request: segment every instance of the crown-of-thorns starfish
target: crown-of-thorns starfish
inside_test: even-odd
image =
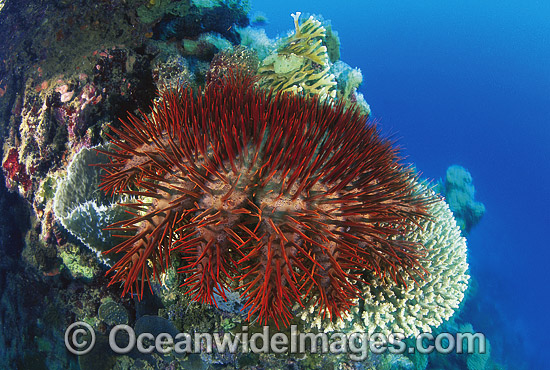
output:
[[[112,276],[111,284],[124,283],[124,293],[135,292],[141,296],[144,287],[166,270],[175,256],[180,256],[185,286],[195,301],[215,304],[215,294],[225,298],[228,290],[240,289],[250,319],[254,317],[265,323],[270,319],[287,324],[293,315],[291,306],[308,302],[318,305],[320,314],[338,317],[352,305],[360,293],[356,286],[366,272],[390,276],[398,282],[404,274],[424,274],[418,262],[423,255],[423,246],[398,239],[409,225],[428,215],[426,209],[431,199],[417,190],[415,173],[402,164],[397,151],[357,109],[346,109],[343,105],[292,94],[276,94],[257,89],[253,77],[233,73],[203,91],[173,90],[164,92],[148,117],[130,116],[119,129],[112,127],[114,149],[106,153],[114,159],[103,167],[106,172],[101,187],[105,192],[131,195],[137,200],[124,206],[134,210],[132,219],[111,225],[113,230],[123,230],[125,240],[108,252],[122,255],[109,272]]]

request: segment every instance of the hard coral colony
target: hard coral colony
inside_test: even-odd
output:
[[[369,276],[388,277],[400,284],[423,277],[427,273],[420,262],[426,253],[421,243],[399,238],[411,226],[430,218],[428,210],[435,197],[421,187],[414,172],[402,164],[397,151],[356,108],[345,108],[344,104],[291,93],[276,93],[257,88],[254,78],[234,72],[203,91],[165,90],[148,117],[129,116],[111,139],[116,148],[106,153],[114,159],[103,167],[106,172],[101,186],[104,192],[131,195],[136,201],[125,205],[135,216],[112,225],[110,229],[122,231],[125,240],[108,252],[122,256],[109,272],[112,276],[111,284],[124,283],[124,293],[135,292],[141,295],[145,286],[165,272],[175,256],[180,256],[185,285],[195,301],[215,304],[215,294],[226,297],[226,292],[238,289],[245,301],[249,319],[286,324],[294,317],[292,305],[316,304],[322,316],[338,317],[350,309],[362,293],[358,287]]]

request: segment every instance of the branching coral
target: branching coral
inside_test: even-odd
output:
[[[328,57],[327,48],[323,44],[322,38],[326,36],[326,30],[319,21],[314,19],[312,16],[300,25],[299,20],[301,13],[297,12],[296,14],[292,14],[294,21],[295,29],[295,33],[287,42],[283,48],[279,49],[279,54],[287,55],[292,54],[298,55],[307,59],[319,65],[326,65],[328,62]]]
[[[330,63],[327,48],[324,44],[324,38],[326,34],[326,30],[319,21],[311,17],[301,24],[299,22],[300,11],[292,15],[295,26],[295,33],[282,42],[282,46],[263,60],[259,70],[261,86],[272,88],[276,91],[282,91],[303,92],[309,95],[318,95],[324,98],[336,98],[336,81],[334,76],[330,71]]]
[[[421,242],[400,238],[416,223],[429,216],[426,208],[434,199],[415,185],[416,174],[401,164],[397,152],[357,110],[295,94],[267,93],[256,88],[254,78],[238,74],[231,74],[218,83],[209,85],[203,93],[191,91],[166,91],[148,116],[142,119],[132,116],[118,129],[112,127],[117,136],[111,139],[117,149],[105,152],[115,159],[103,166],[106,172],[101,188],[106,192],[139,197],[140,201],[124,205],[136,211],[132,219],[114,224],[110,228],[133,233],[109,252],[123,255],[110,271],[113,283],[124,283],[124,292],[142,293],[145,286],[166,270],[175,254],[181,255],[186,288],[195,300],[215,305],[214,296],[239,288],[251,318],[287,323],[293,317],[292,306],[314,303],[321,314],[338,317],[362,295],[356,284],[366,276],[389,277],[399,285],[425,274],[420,259],[425,255]]]
[[[414,279],[410,276],[405,277],[405,284],[397,284],[390,279],[377,277],[368,272],[365,278],[370,284],[363,286],[360,304],[353,307],[351,314],[345,320],[341,320],[334,325],[328,325],[329,330],[335,326],[344,329],[370,332],[381,332],[385,334],[399,332],[408,336],[417,335],[421,332],[429,332],[451,317],[464,297],[464,293],[467,288],[469,277],[468,272],[466,240],[462,236],[451,211],[442,199],[430,205],[429,211],[433,218],[423,220],[416,225],[409,225],[407,232],[397,238],[414,243],[421,243],[426,248],[427,256],[419,262],[428,274],[419,279]],[[302,318],[318,328],[327,327],[317,316],[313,309],[302,314]]]
[[[466,240],[462,237],[451,212],[447,204],[443,201],[439,201],[431,206],[430,212],[435,219],[425,219],[418,225],[411,226],[403,238],[408,241],[422,243],[428,252],[427,257],[421,261],[423,267],[429,274],[423,279],[414,281],[408,277],[405,285],[397,285],[391,281],[374,278],[370,279],[371,284],[364,287],[363,297],[365,301],[364,310],[362,314],[366,327],[370,330],[377,328],[385,332],[403,332],[407,335],[417,335],[421,332],[430,332],[432,327],[437,327],[444,321],[450,318],[464,297],[464,293],[468,285],[468,265],[466,261]]]

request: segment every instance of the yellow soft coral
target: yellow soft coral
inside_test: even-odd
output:
[[[301,92],[311,95],[317,95],[323,98],[336,98],[336,78],[330,71],[330,64],[326,46],[324,44],[324,39],[326,35],[326,30],[319,21],[312,16],[300,25],[299,19],[301,12],[296,13],[292,15],[295,26],[295,33],[287,38],[279,48],[263,60],[259,70],[261,78],[259,82],[261,86],[283,92]]]
[[[297,12],[298,13],[290,15],[293,17],[295,26],[295,34],[291,36],[287,43],[278,51],[280,55],[289,54],[294,54],[308,59],[320,65],[327,65],[329,60],[326,46],[322,44],[326,35],[326,30],[319,21],[310,16],[305,22],[300,25],[299,20],[301,13]]]

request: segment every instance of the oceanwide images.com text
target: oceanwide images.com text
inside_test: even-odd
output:
[[[436,335],[429,333],[422,333],[414,339],[405,341],[403,334],[394,333],[387,336],[380,333],[369,334],[356,332],[352,333],[333,332],[329,333],[303,333],[298,331],[296,325],[292,325],[289,332],[273,332],[269,326],[263,326],[261,331],[249,332],[247,326],[243,326],[241,332],[233,333],[180,333],[173,335],[166,333],[153,334],[149,333],[136,334],[131,326],[118,324],[109,331],[109,345],[112,351],[118,354],[127,354],[135,348],[142,353],[153,353],[166,354],[172,351],[179,354],[207,352],[254,353],[296,354],[305,353],[340,354],[347,353],[352,361],[361,361],[367,358],[369,353],[380,354],[387,352],[394,354],[415,353],[428,354],[435,351],[444,354],[453,352],[460,353],[486,353],[486,341],[483,333],[440,333]],[[69,326],[65,332],[65,345],[72,354],[83,355],[90,352],[95,344],[95,332],[89,324],[82,322],[76,322]]]

